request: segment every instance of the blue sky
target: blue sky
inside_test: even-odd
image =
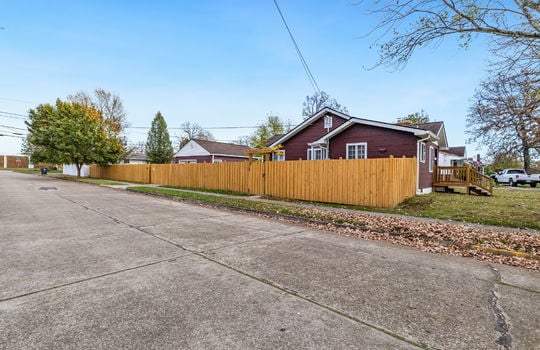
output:
[[[149,126],[156,112],[161,111],[170,127],[177,127],[188,120],[209,128],[225,126],[243,127],[258,125],[271,113],[296,124],[301,121],[302,103],[313,91],[272,0],[130,1],[27,1],[3,0],[0,6],[0,49],[0,111],[26,115],[28,110],[42,103],[52,103],[78,91],[100,88],[119,94],[124,103],[128,121],[132,126]],[[478,38],[468,50],[460,50],[455,39],[450,38],[435,48],[424,48],[416,53],[405,69],[398,71],[381,68],[367,70],[377,61],[377,52],[369,48],[375,37],[364,37],[377,22],[377,18],[364,14],[365,9],[354,5],[355,1],[336,1],[280,0],[279,4],[321,89],[327,92],[349,109],[350,115],[388,122],[423,109],[435,120],[445,121],[450,146],[465,145],[465,118],[474,90],[486,75],[485,68],[488,55],[483,38]],[[230,141],[250,133],[254,129],[210,129],[217,140]],[[0,136],[0,153],[20,153],[20,139]],[[0,134],[8,130],[5,126],[24,127],[23,120],[4,117],[0,116]],[[147,130],[131,129],[127,135],[132,142],[145,141]],[[477,152],[474,145],[468,145],[469,156]]]

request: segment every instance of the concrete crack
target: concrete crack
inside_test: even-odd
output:
[[[488,299],[489,304],[494,315],[496,320],[495,330],[500,333],[500,335],[496,342],[499,346],[499,349],[509,350],[512,349],[512,337],[510,332],[512,327],[510,320],[508,316],[504,311],[501,304],[499,288],[499,281],[501,281],[502,277],[500,273],[497,269],[492,266],[488,264],[489,267],[495,276],[493,283],[493,288],[490,292]]]
[[[188,256],[186,255],[181,255],[179,256],[169,257],[164,259],[122,269],[110,272],[81,279],[74,281],[53,286],[46,288],[25,293],[1,299],[0,298],[0,302],[4,302],[24,297],[57,289],[101,278],[122,273],[155,265],[163,263],[175,261],[175,260]]]

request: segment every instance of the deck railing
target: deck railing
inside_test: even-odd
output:
[[[447,166],[439,166],[435,168],[433,182],[433,186],[464,187],[468,188],[470,193],[471,188],[477,188],[485,191],[492,195],[493,191],[493,180],[488,176],[482,174],[470,166],[453,167]]]

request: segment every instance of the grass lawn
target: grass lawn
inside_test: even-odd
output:
[[[540,190],[526,187],[515,188],[501,187],[493,189],[495,194],[491,197],[468,195],[463,192],[455,193],[434,193],[414,197],[407,200],[394,209],[387,211],[390,212],[414,216],[434,218],[510,227],[540,229]]]
[[[178,187],[165,185],[161,185],[157,187],[173,189],[185,190],[203,192],[228,195],[239,196],[249,196],[249,194],[241,192],[229,191],[225,190],[205,189],[198,188],[184,187]]]
[[[434,193],[414,197],[407,200],[394,209],[338,205],[316,203],[324,206],[328,206],[376,212],[380,212],[449,220],[508,227],[540,229],[540,190],[527,188],[512,189],[507,187],[495,188],[493,197],[467,195],[463,192],[449,193]],[[251,209],[274,212],[297,216],[299,212],[290,206],[257,202],[240,198],[227,198],[174,190],[161,187],[131,187],[132,190],[166,195],[217,204],[237,207],[243,209]],[[303,213],[299,216],[305,217]]]

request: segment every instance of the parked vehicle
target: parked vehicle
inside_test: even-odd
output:
[[[540,174],[528,174],[525,170],[521,169],[504,169],[495,176],[495,183],[504,183],[510,186],[514,187],[520,184],[528,184],[532,187],[536,187],[540,180]]]

